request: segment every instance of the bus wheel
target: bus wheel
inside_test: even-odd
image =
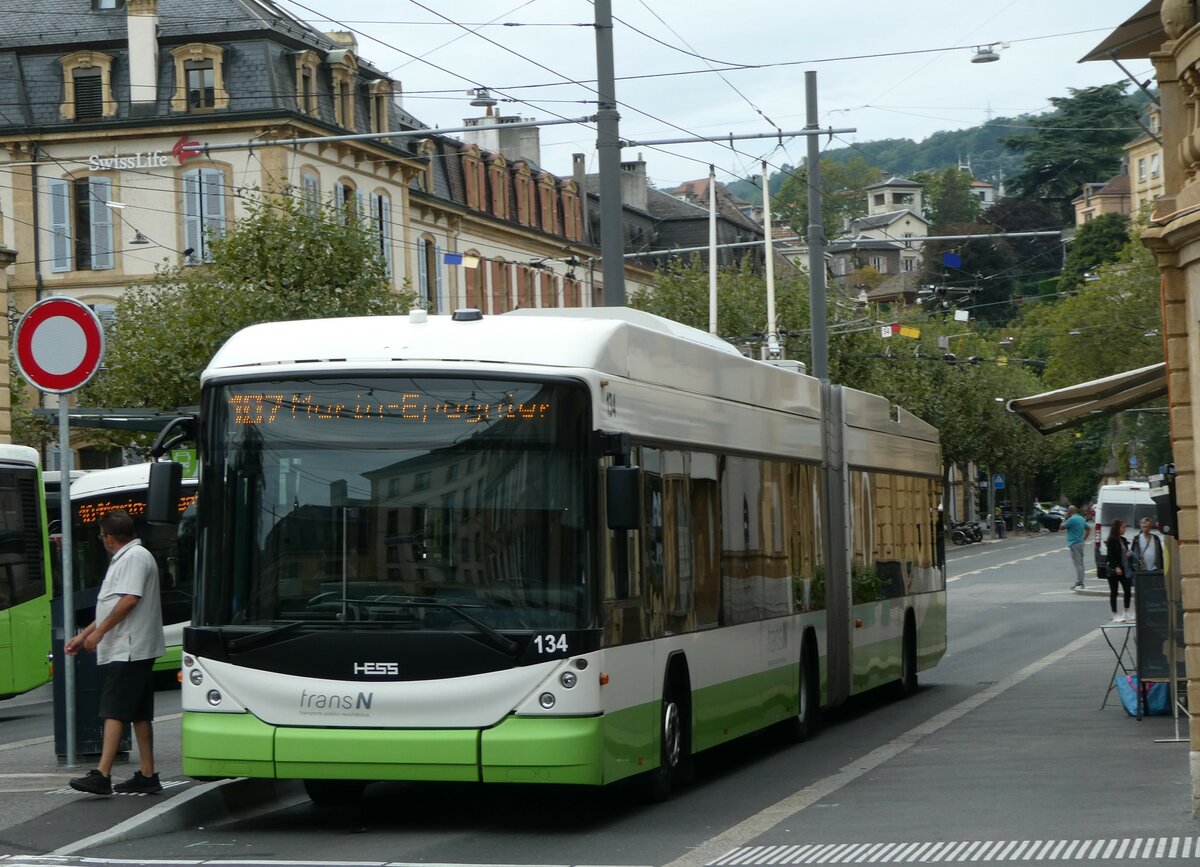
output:
[[[644,800],[651,803],[661,802],[669,797],[684,760],[684,722],[679,704],[675,699],[673,687],[668,683],[664,690],[661,704],[660,727],[660,755],[659,766],[643,775],[643,786]]]
[[[906,619],[904,632],[901,665],[901,676],[896,685],[896,693],[898,697],[903,698],[913,695],[918,690],[917,660],[915,626],[913,619],[910,617]]]
[[[332,806],[351,805],[357,803],[361,798],[366,783],[359,781],[335,780],[303,780],[306,793],[312,802],[319,806]]]
[[[814,738],[820,729],[820,689],[816,653],[811,641],[805,641],[802,648],[799,670],[799,678],[797,700],[797,713],[787,724],[788,739],[798,743]]]

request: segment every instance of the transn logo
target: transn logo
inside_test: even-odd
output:
[[[373,676],[397,676],[399,672],[398,664],[393,662],[362,662],[354,664],[353,668],[354,674]]]

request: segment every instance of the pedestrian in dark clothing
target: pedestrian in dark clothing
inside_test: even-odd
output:
[[[1113,622],[1133,622],[1134,617],[1130,609],[1132,586],[1129,565],[1129,542],[1124,538],[1125,524],[1119,518],[1111,522],[1109,534],[1106,539],[1106,557],[1107,575],[1110,591],[1110,604]],[[1117,602],[1118,586],[1124,589],[1124,613],[1118,613]]]

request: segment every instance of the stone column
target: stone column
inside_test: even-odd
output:
[[[1200,409],[1200,296],[1200,135],[1195,108],[1200,100],[1200,29],[1181,24],[1178,1],[1164,2],[1162,11],[1167,40],[1152,56],[1162,100],[1165,195],[1157,201],[1150,228],[1143,233],[1142,241],[1154,252],[1162,273],[1162,299],[1173,455],[1177,473],[1178,523],[1188,704],[1191,709],[1200,708],[1200,514],[1197,509],[1197,468],[1200,464],[1200,451],[1194,434]],[[1190,759],[1193,815],[1200,818],[1200,715],[1189,718]]]

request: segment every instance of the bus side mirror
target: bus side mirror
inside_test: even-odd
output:
[[[176,524],[180,521],[179,502],[182,491],[183,465],[177,462],[152,462],[150,468],[147,496],[147,521],[152,524]]]
[[[608,528],[612,530],[627,531],[639,529],[641,524],[640,506],[641,500],[641,475],[639,467],[619,466],[610,466],[606,473],[606,508]]]

